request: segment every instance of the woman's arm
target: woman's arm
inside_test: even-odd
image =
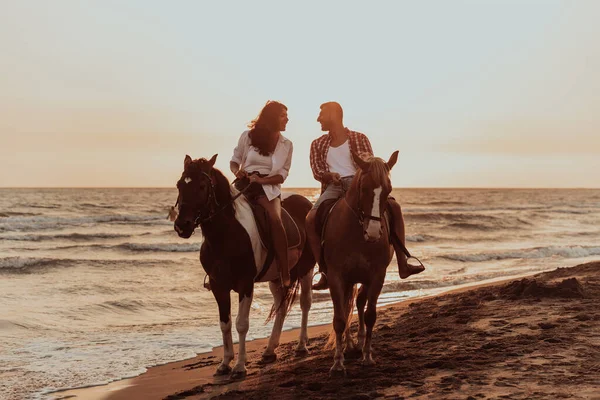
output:
[[[249,175],[249,178],[250,182],[255,182],[259,184],[282,184],[284,181],[284,177],[278,174],[273,176],[265,177],[260,177],[257,175]]]
[[[247,176],[247,175],[246,171],[240,169],[240,168],[239,164],[233,161],[230,161],[230,169],[233,174],[238,178],[242,178]]]
[[[246,172],[240,169],[249,145],[248,131],[244,131],[241,135],[238,141],[238,143],[234,150],[233,155],[230,161],[230,169],[238,178],[246,176]]]

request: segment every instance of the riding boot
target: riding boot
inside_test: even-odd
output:
[[[323,270],[323,268],[319,267],[320,279],[317,283],[312,285],[312,290],[325,290],[329,288],[326,274]]]
[[[426,269],[421,265],[414,265],[408,264],[407,257],[404,251],[406,249],[402,245],[399,239],[395,233],[391,233],[392,238],[392,242],[396,255],[399,275],[401,279],[405,279],[412,275],[420,273]]]
[[[282,223],[278,221],[271,221],[272,232],[272,237],[278,269],[281,280],[282,286],[287,287],[291,286],[288,261],[288,254],[287,250],[288,246],[286,233]]]

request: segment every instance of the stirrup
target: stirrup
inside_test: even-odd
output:
[[[204,280],[203,284],[204,288],[208,290],[209,291],[211,291],[210,281],[208,282],[207,283],[208,274],[206,274]]]
[[[406,259],[408,265],[408,260],[412,259],[410,258],[417,260],[419,263],[422,268],[423,266],[423,269],[426,269],[423,263],[416,257],[411,255],[411,256]]]
[[[321,275],[325,277],[325,279],[327,279],[327,275],[326,273],[321,271],[317,271],[317,272],[313,274],[312,279],[313,282],[314,280],[317,275]]]

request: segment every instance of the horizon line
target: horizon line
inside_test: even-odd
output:
[[[496,187],[477,187],[479,186],[465,187],[460,186],[454,187],[443,187],[425,186],[421,187],[417,186],[411,187],[394,187],[391,189],[419,189],[454,190],[459,189],[464,190],[479,189],[494,190],[498,189],[509,190],[588,190],[600,190],[600,187],[510,187],[508,186],[504,187],[500,186]],[[176,189],[176,186],[20,186],[0,186],[0,190],[5,189]],[[321,188],[314,186],[309,186],[305,187],[299,186],[297,187],[292,187],[282,188],[282,191],[294,189],[313,189],[317,190]]]

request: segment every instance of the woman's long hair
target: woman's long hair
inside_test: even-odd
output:
[[[279,118],[283,110],[287,110],[287,107],[281,103],[276,101],[268,101],[259,114],[248,126],[250,129],[249,135],[252,146],[256,148],[261,155],[266,156],[270,155],[273,151],[272,147],[274,134],[280,130],[280,123]]]

